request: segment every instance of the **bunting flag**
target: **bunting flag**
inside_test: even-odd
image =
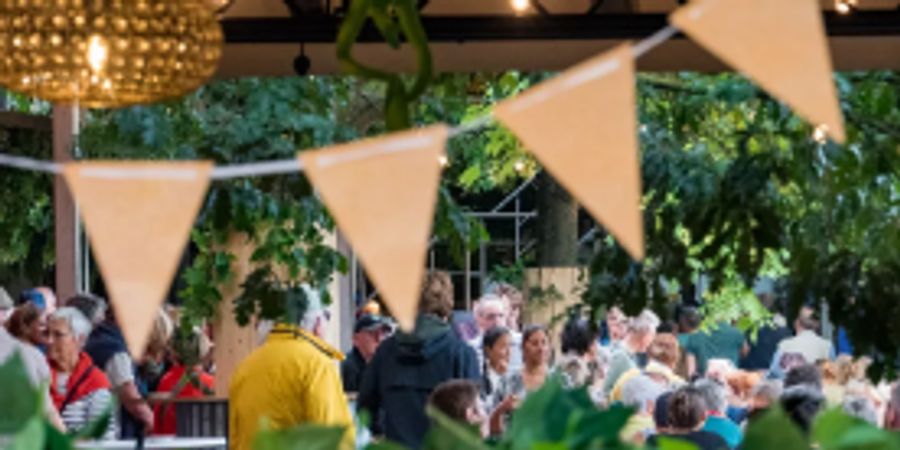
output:
[[[606,53],[595,57],[516,97],[498,104],[494,111],[497,119],[512,130],[556,180],[560,183],[612,234],[634,259],[639,260],[644,257],[643,223],[641,207],[641,186],[636,123],[636,105],[634,63],[631,45],[624,44]]]
[[[168,292],[208,186],[212,162],[109,162],[71,163],[64,166],[63,175],[78,203],[83,221],[117,318],[132,355],[138,360],[142,355],[154,322]]]
[[[747,75],[773,96],[781,100],[815,126],[824,125],[827,132],[834,140],[841,143],[845,141],[844,123],[832,74],[833,70],[822,19],[822,14],[818,0],[695,0],[671,14],[670,21],[690,37],[728,64]]]
[[[302,152],[298,156],[309,178],[316,187],[340,229],[346,236],[393,315],[404,330],[412,330],[417,312],[441,171],[439,159],[443,154],[449,131],[446,126],[440,125],[342,145],[318,151]]]

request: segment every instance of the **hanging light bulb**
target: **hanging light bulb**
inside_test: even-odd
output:
[[[813,133],[813,140],[820,144],[825,144],[827,141],[827,137],[828,127],[823,124],[816,127]]]
[[[835,5],[835,9],[839,14],[845,15],[851,13],[854,7],[856,6],[857,0],[836,0]]]
[[[530,6],[530,0],[511,0],[511,5],[514,11],[521,13],[527,10]]]

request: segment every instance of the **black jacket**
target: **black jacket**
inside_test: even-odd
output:
[[[417,319],[415,332],[411,334],[398,333],[381,343],[365,372],[358,399],[358,408],[371,412],[371,417],[382,419],[372,421],[373,430],[376,434],[382,430],[388,439],[415,449],[420,448],[430,424],[425,412],[428,397],[436,386],[445,381],[453,379],[470,379],[477,382],[480,377],[476,355],[473,349],[460,340],[452,331],[449,325],[433,316],[421,316]]]
[[[749,352],[740,362],[740,367],[745,370],[767,370],[771,367],[772,360],[776,352],[781,341],[791,337],[792,333],[788,328],[770,325],[759,329],[755,342],[749,335],[747,341],[751,343]]]
[[[363,377],[367,363],[355,346],[346,359],[342,362],[340,368],[344,392],[358,392],[361,386]]]

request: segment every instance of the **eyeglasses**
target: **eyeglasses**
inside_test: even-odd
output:
[[[66,332],[52,330],[48,330],[46,334],[48,339],[59,340],[65,339],[73,334]]]

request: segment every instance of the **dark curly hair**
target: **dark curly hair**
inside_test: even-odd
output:
[[[572,317],[565,325],[560,337],[561,351],[564,353],[574,353],[579,355],[583,355],[589,352],[596,340],[597,334],[596,332],[587,320],[577,317]]]

